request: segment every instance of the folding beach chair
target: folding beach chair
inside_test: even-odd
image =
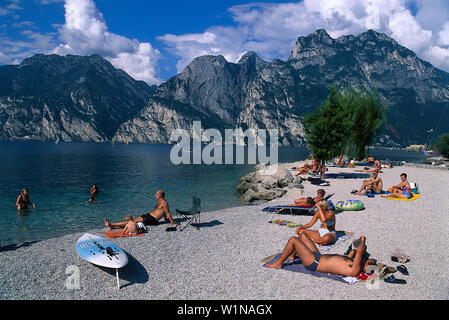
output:
[[[192,207],[189,211],[185,211],[177,209],[176,210],[177,214],[178,212],[178,217],[181,217],[186,219],[186,225],[182,228],[180,224],[180,231],[184,230],[187,226],[193,223],[197,224],[197,229],[199,229],[200,223],[201,202],[201,199],[194,197],[193,198],[193,202]]]

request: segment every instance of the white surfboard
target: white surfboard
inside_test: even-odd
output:
[[[116,269],[117,283],[119,287],[118,269],[126,266],[128,262],[128,258],[125,252],[118,246],[109,240],[98,236],[86,233],[81,237],[79,238],[76,244],[76,251],[81,258],[93,264],[104,267]]]

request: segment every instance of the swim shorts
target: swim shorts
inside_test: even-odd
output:
[[[307,270],[312,271],[316,271],[320,260],[321,258],[321,254],[318,252],[313,252],[315,259],[311,265],[307,266],[305,266]]]
[[[144,225],[158,225],[158,221],[151,215],[148,213],[141,216],[143,220]]]

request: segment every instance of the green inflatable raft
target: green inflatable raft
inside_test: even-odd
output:
[[[364,209],[364,205],[362,201],[360,200],[347,200],[345,201],[341,201],[337,202],[336,206],[337,211],[357,211],[362,210]]]

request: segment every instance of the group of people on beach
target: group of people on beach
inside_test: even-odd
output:
[[[328,245],[334,243],[337,238],[335,227],[336,223],[335,212],[330,207],[329,203],[325,198],[325,189],[318,189],[316,197],[308,197],[295,200],[295,205],[316,207],[316,212],[308,223],[299,227],[294,231],[297,235],[289,239],[279,259],[265,266],[272,268],[282,268],[284,262],[288,259],[294,259],[296,254],[309,271],[324,272],[353,277],[366,270],[369,265],[376,265],[376,259],[370,259],[366,251],[366,238],[363,236],[358,239],[358,245],[344,255],[330,254],[321,254],[315,245]],[[104,222],[108,230],[122,229],[121,235],[134,235],[145,232],[146,226],[157,225],[162,218],[169,221],[173,226],[177,226],[173,219],[163,190],[158,190],[155,195],[157,203],[152,211],[135,218],[128,214],[122,222],[111,222],[106,218]],[[368,192],[375,193],[382,193],[383,183],[379,175],[381,168],[380,161],[376,161],[370,156],[369,161],[373,163],[373,167],[355,171],[372,173],[372,177],[364,181],[361,188],[352,193],[359,195],[364,195]],[[407,180],[407,174],[402,173],[400,183],[390,188],[388,195],[380,195],[384,197],[408,198],[412,196],[410,184]],[[312,164],[306,164],[300,168],[294,168],[299,171],[298,175],[311,172],[316,174],[322,170],[322,162],[315,158]],[[27,189],[23,189],[16,202],[17,210],[26,209],[30,206],[37,207],[30,200]],[[99,187],[94,184],[91,188],[89,202],[95,202],[95,198],[99,193]],[[310,229],[318,220],[321,224],[317,231]],[[339,166],[343,165],[344,160],[341,156],[337,161]]]
[[[358,245],[344,255],[330,254],[321,254],[315,245],[328,245],[333,243],[337,240],[335,225],[336,227],[336,220],[334,210],[329,209],[329,202],[324,199],[326,192],[322,189],[318,189],[316,198],[308,197],[295,200],[295,204],[299,206],[315,206],[317,210],[310,222],[297,228],[294,232],[298,235],[290,238],[287,243],[281,255],[276,261],[265,265],[270,268],[282,268],[284,262],[288,259],[294,260],[296,254],[300,259],[307,270],[312,271],[323,272],[346,276],[355,277],[366,270],[370,265],[376,265],[377,261],[370,258],[366,251],[366,237],[362,236],[356,242]],[[376,160],[370,155],[368,161],[373,164],[373,169],[355,170],[359,172],[370,172],[372,177],[364,181],[360,190],[355,190],[354,194],[360,195],[364,195],[368,192],[381,194],[383,190],[383,183],[379,175],[382,167],[380,161]],[[406,173],[402,173],[400,183],[388,189],[389,194],[382,194],[381,197],[391,197],[408,199],[412,197],[411,188]],[[294,168],[301,174],[311,172],[318,173],[322,170],[321,163],[318,159],[315,159],[312,165],[307,164],[300,168]],[[321,224],[317,231],[308,229],[313,226],[318,220]],[[338,160],[339,163],[342,157]]]
[[[123,229],[120,235],[133,235],[143,233],[146,227],[152,225],[158,225],[160,219],[164,217],[164,219],[170,221],[171,225],[175,226],[179,225],[173,221],[168,204],[168,203],[165,199],[165,192],[162,190],[158,190],[155,195],[157,202],[156,207],[150,212],[140,216],[141,217],[133,218],[130,214],[126,216],[124,221],[113,223],[106,219],[104,220],[106,226],[109,230],[116,229]],[[30,201],[30,197],[26,188],[23,188],[17,199],[16,204],[18,210],[27,210],[29,205],[36,209],[36,205]],[[88,202],[96,203],[95,197],[99,194],[99,189],[97,185],[93,184],[90,190],[90,195]]]
[[[162,190],[158,190],[155,195],[157,202],[156,206],[152,211],[142,215],[134,219],[131,214],[126,216],[125,221],[115,223],[111,222],[107,219],[105,219],[105,225],[109,230],[116,229],[123,229],[120,235],[134,235],[139,234],[144,232],[146,226],[158,225],[161,218],[169,221],[172,226],[178,226],[178,223],[175,223],[171,215],[168,203],[165,198],[165,192]]]

